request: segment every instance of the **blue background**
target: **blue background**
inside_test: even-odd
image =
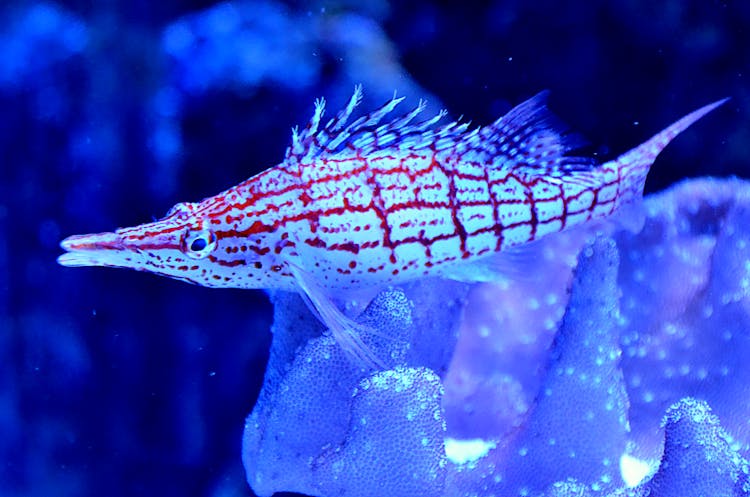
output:
[[[71,234],[104,231],[161,217],[176,201],[194,201],[213,194],[281,161],[293,125],[306,123],[315,97],[327,96],[334,107],[342,103],[356,83],[364,83],[368,106],[379,104],[395,90],[412,98],[424,97],[477,124],[487,123],[539,90],[552,89],[551,108],[592,143],[590,150],[606,158],[625,151],[698,106],[729,95],[733,100],[677,139],[657,161],[646,188],[657,191],[681,178],[705,175],[748,177],[750,132],[750,5],[746,2],[628,0],[598,3],[512,0],[439,6],[429,2],[234,2],[242,15],[213,2],[7,2],[0,13],[0,495],[216,495],[253,495],[245,482],[239,454],[242,428],[260,387],[270,342],[271,308],[261,291],[211,290],[131,271],[63,268],[55,264],[60,239]]]

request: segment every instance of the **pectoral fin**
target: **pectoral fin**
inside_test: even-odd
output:
[[[373,369],[385,369],[385,365],[363,341],[363,337],[368,335],[371,331],[368,327],[357,322],[343,314],[336,305],[327,290],[309,273],[297,265],[290,263],[288,265],[294,277],[303,299],[312,311],[330,331],[334,338],[344,351],[348,355],[359,365]]]

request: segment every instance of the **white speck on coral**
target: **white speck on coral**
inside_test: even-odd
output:
[[[696,404],[696,405],[692,414],[692,420],[696,423],[703,423],[710,417],[710,413],[705,409],[703,404]]]
[[[631,375],[629,379],[629,383],[631,387],[636,388],[640,386],[642,381],[642,377],[639,374],[635,373]]]
[[[445,438],[445,452],[447,459],[456,464],[464,464],[476,461],[486,456],[488,452],[496,447],[496,442],[490,440],[486,440],[478,438],[472,439],[465,439]]]

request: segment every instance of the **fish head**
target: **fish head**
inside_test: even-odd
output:
[[[205,201],[198,203],[179,203],[169,210],[165,217],[157,221],[109,232],[70,236],[62,241],[60,245],[66,252],[57,259],[61,265],[70,267],[97,266],[125,268],[148,272],[208,287],[247,288],[267,288],[275,286],[268,282],[270,268],[280,268],[271,260],[270,250],[263,246],[264,234],[260,228],[246,234],[242,244],[238,244],[235,230],[228,228],[220,216],[221,204]]]

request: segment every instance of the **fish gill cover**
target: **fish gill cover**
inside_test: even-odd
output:
[[[729,106],[673,143],[654,167],[646,190],[660,190],[682,177],[746,175],[750,137],[744,33],[750,23],[750,6],[740,3],[618,1],[599,3],[495,1],[476,8],[413,2],[158,2],[6,2],[0,9],[0,151],[0,494],[5,495],[261,495],[289,491],[318,495],[748,495],[749,394],[748,389],[748,185],[741,180],[693,180],[647,198],[644,230],[598,240],[579,253],[580,240],[560,236],[541,249],[537,273],[495,285],[473,286],[429,279],[379,294],[358,319],[383,333],[368,339],[391,362],[381,371],[365,374],[350,365],[296,296],[272,294],[273,310],[260,292],[213,291],[135,274],[69,271],[54,265],[61,236],[83,229],[101,230],[162,215],[176,200],[203,198],[279,161],[288,142],[290,126],[307,120],[312,100],[324,94],[334,108],[343,104],[356,83],[363,84],[368,109],[398,94],[428,100],[430,114],[444,106],[484,125],[541,89],[551,88],[552,108],[594,143],[593,153],[607,157],[630,148],[685,112],[728,95]]]

